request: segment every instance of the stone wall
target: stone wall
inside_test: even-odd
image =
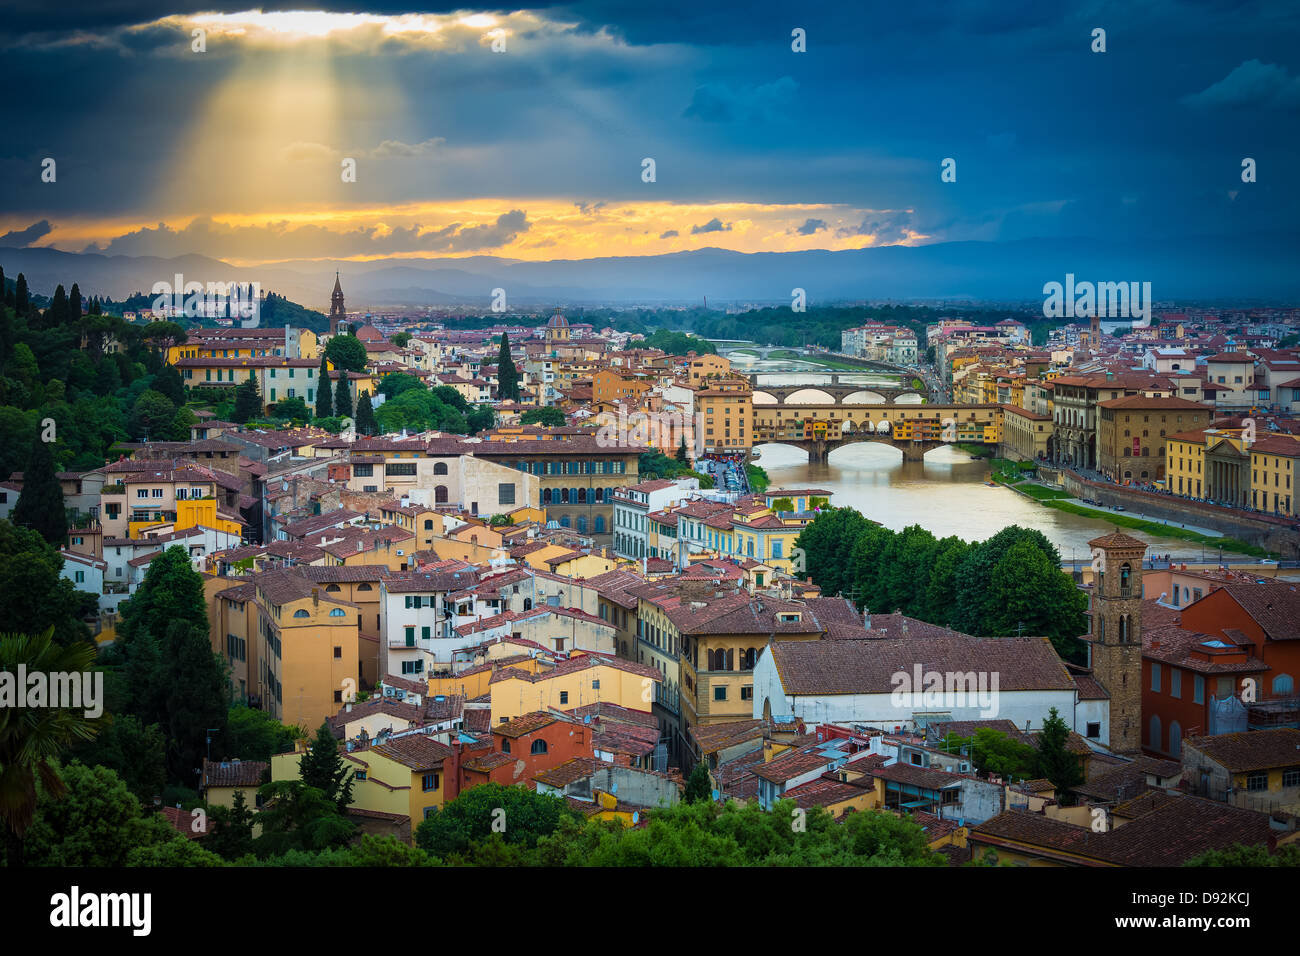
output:
[[[1300,525],[1270,519],[1219,506],[1112,484],[1087,480],[1068,470],[1040,465],[1039,476],[1048,481],[1057,480],[1063,489],[1075,496],[1099,501],[1107,507],[1121,506],[1135,517],[1147,517],[1212,529],[1226,535],[1280,554],[1283,559],[1300,558]]]

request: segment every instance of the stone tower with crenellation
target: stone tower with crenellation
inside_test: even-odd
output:
[[[1091,629],[1088,637],[1089,661],[1093,675],[1109,694],[1109,748],[1118,753],[1137,753],[1141,747],[1142,639],[1141,624],[1143,559],[1147,546],[1143,541],[1118,531],[1089,541],[1092,551],[1094,576],[1091,615]]]

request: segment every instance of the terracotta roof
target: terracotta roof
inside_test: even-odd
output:
[[[1088,543],[1090,547],[1106,549],[1132,549],[1145,551],[1148,546],[1145,542],[1132,536],[1116,530],[1115,532],[1092,539]]]
[[[492,727],[492,732],[506,737],[517,738],[530,734],[558,722],[554,715],[544,712],[531,712],[502,723],[498,723]]]
[[[1122,826],[1101,833],[1085,828],[1024,811],[1007,811],[971,829],[971,839],[1014,848],[1021,846],[1041,848],[1045,855],[1064,861],[1095,865],[1156,867],[1177,866],[1207,850],[1228,848],[1236,844],[1251,846],[1267,845],[1272,832],[1268,815],[1190,796],[1166,796],[1154,791],[1124,806],[1140,814]],[[1115,815],[1121,815],[1121,808],[1116,807]]]
[[[532,779],[536,782],[561,789],[588,777],[595,771],[601,762],[592,758],[578,757],[542,771],[533,775]]]
[[[1232,773],[1236,773],[1283,768],[1300,768],[1300,730],[1292,728],[1270,729],[1209,736],[1187,738],[1184,743],[1197,749]]]
[[[261,784],[263,775],[269,770],[269,763],[258,761],[244,761],[238,760],[214,762],[205,759],[203,765],[203,787],[255,787]]]
[[[438,769],[453,752],[449,747],[434,740],[430,736],[423,734],[413,734],[407,736],[391,739],[387,742],[370,748],[372,752],[380,754],[418,771]]]
[[[1228,584],[1222,588],[1264,631],[1270,640],[1280,641],[1300,639],[1300,586],[1292,582],[1266,580],[1255,584]]]
[[[702,754],[712,754],[751,740],[763,740],[766,721],[759,719],[748,719],[712,724],[690,726],[690,732]]]
[[[207,828],[196,830],[194,828],[195,818],[192,812],[178,807],[165,806],[159,811],[170,825],[188,839],[195,840],[204,838],[209,832]]]
[[[999,692],[1030,690],[1074,690],[1075,683],[1047,638],[977,638],[961,636],[929,636],[853,641],[777,641],[770,647],[784,691],[790,695],[891,694],[895,688],[894,675],[901,672],[911,675],[918,664],[923,671],[999,673]]]

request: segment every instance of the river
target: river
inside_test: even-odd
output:
[[[1090,552],[1087,541],[1115,529],[1105,520],[1085,518],[1046,507],[1008,488],[987,486],[988,465],[952,447],[939,447],[928,453],[923,462],[902,462],[900,450],[884,444],[859,443],[833,451],[828,465],[809,465],[806,452],[789,445],[767,444],[758,446],[758,461],[771,478],[771,488],[818,488],[832,492],[832,505],[848,506],[896,531],[917,523],[939,537],[955,535],[967,540],[984,540],[1011,524],[1040,529],[1057,547],[1064,560],[1085,560]],[[1151,553],[1169,553],[1188,561],[1217,558],[1217,551],[1184,540],[1122,529],[1148,542]],[[1225,552],[1224,558],[1245,558]]]

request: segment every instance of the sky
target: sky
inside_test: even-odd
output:
[[[0,244],[137,256],[203,254],[242,264],[297,260],[490,255],[529,260],[648,255],[715,247],[748,252],[1074,237],[1118,241],[1295,234],[1300,200],[1300,3],[1199,0],[1070,4],[1032,0],[961,0],[938,4],[621,2],[568,3],[519,9],[299,3],[253,9],[188,2],[7,0],[0,26],[0,82],[5,90],[0,148]],[[1245,159],[1254,159],[1256,182],[1241,181]],[[955,160],[955,182],[942,181],[944,159]],[[1094,52],[1097,29],[1105,30],[1105,52]],[[52,159],[54,182],[41,180]]]

